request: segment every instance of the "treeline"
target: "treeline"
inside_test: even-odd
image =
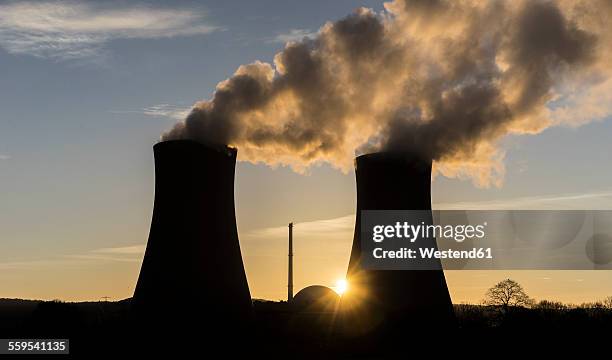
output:
[[[574,304],[567,304],[557,301],[546,300],[536,301],[529,296],[521,285],[512,279],[505,279],[488,289],[481,304],[477,305],[471,304],[460,304],[454,305],[455,313],[460,327],[468,329],[491,328],[519,328],[523,330],[539,330],[543,329],[558,330],[568,329],[589,331],[598,330],[612,330],[612,295],[599,301],[582,303],[578,305]]]

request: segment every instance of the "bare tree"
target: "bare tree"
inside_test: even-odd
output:
[[[526,293],[521,285],[515,281],[510,279],[506,279],[498,283],[489,289],[488,290],[485,296],[484,304],[501,308],[505,312],[513,307],[530,307],[534,302]]]
[[[543,300],[533,305],[533,307],[539,310],[557,311],[561,311],[569,309],[568,308],[568,306],[560,302],[556,301],[547,300]]]

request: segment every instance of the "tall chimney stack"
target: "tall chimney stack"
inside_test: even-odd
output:
[[[157,143],[154,147],[155,163],[155,200],[148,242],[133,299],[133,310],[137,323],[151,330],[169,324],[174,331],[189,331],[190,326],[200,327],[204,325],[213,329],[239,328],[248,322],[252,311],[252,303],[242,260],[236,224],[234,201],[234,175],[237,150],[226,146],[215,147],[188,140],[175,140]]]
[[[288,226],[289,230],[288,237],[288,293],[287,300],[290,304],[293,300],[293,223],[291,222]]]
[[[437,329],[455,325],[455,320],[452,305],[443,271],[437,270],[400,271],[396,270],[371,270],[362,268],[360,264],[361,252],[361,210],[431,210],[430,188],[432,162],[406,153],[380,152],[357,157],[355,163],[357,191],[357,206],[354,238],[347,275],[350,290],[342,297],[341,309],[346,329],[355,334],[383,334],[390,337],[394,335],[401,336],[411,332],[420,332],[426,329]],[[435,239],[430,239],[432,246],[436,246]]]

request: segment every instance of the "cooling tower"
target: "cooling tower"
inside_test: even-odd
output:
[[[133,311],[137,322],[143,325],[172,325],[172,330],[183,329],[193,331],[194,327],[239,328],[247,322],[251,315],[252,303],[242,260],[236,225],[234,202],[234,175],[237,150],[225,146],[215,147],[188,140],[159,142],[154,146],[155,166],[155,201],[148,242],[133,300]]]
[[[347,275],[349,291],[343,295],[341,308],[345,331],[366,334],[370,333],[403,336],[407,333],[454,326],[455,320],[451,301],[443,272],[439,270],[367,270],[360,265],[361,249],[360,233],[362,210],[431,210],[430,188],[431,182],[431,160],[425,160],[402,153],[382,152],[356,157],[357,209],[354,237]],[[436,247],[435,239],[418,239],[428,242],[430,246]]]

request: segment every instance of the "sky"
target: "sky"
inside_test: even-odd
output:
[[[211,97],[216,84],[232,75],[240,65],[258,60],[271,61],[286,41],[313,35],[326,21],[339,19],[360,5],[382,11],[382,1],[331,1],[113,2],[0,2],[0,297],[73,300],[124,299],[133,294],[150,225],[154,186],[152,145],[197,101]],[[286,294],[286,224],[295,222],[295,288],[316,284],[332,286],[345,274],[353,232],[355,204],[354,172],[343,172],[327,164],[315,166],[302,175],[287,167],[242,162],[237,165],[235,194],[239,235],[251,293],[255,298],[282,299]],[[536,136],[511,135],[503,139],[506,173],[502,185],[483,188],[466,179],[435,177],[432,190],[434,207],[600,209],[612,209],[612,170],[607,162],[612,151],[610,117],[578,127],[553,127]],[[526,271],[516,272],[448,271],[446,275],[454,302],[479,302],[490,285],[509,276],[522,283],[531,296],[577,303],[612,295],[612,274],[604,271]]]

